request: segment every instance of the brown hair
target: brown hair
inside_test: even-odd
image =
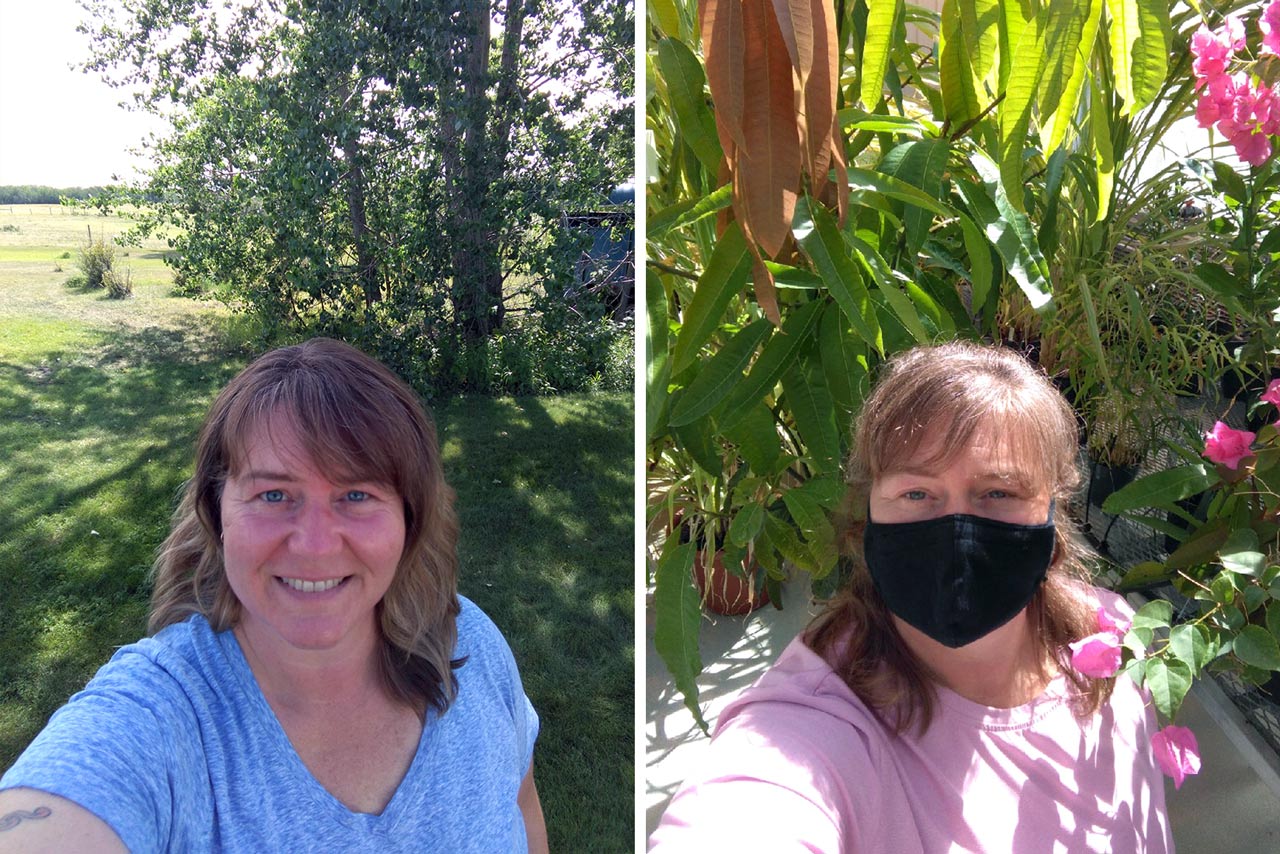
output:
[[[884,365],[882,377],[861,408],[846,469],[848,484],[843,545],[854,566],[850,583],[830,601],[806,632],[806,641],[885,723],[900,733],[919,719],[921,733],[929,727],[937,697],[934,674],[905,645],[862,560],[861,542],[872,481],[882,473],[900,468],[910,458],[915,464],[944,465],[972,442],[977,432],[995,424],[1017,458],[1036,461],[1058,506],[1065,509],[1079,485],[1077,421],[1071,408],[1043,374],[1011,349],[961,342],[905,351]],[[1082,718],[1094,713],[1108,700],[1115,680],[1089,678],[1071,668],[1067,645],[1097,631],[1096,616],[1080,597],[1090,578],[1085,562],[1089,554],[1065,511],[1055,513],[1056,545],[1047,577],[1030,602],[1028,613],[1032,633],[1041,647],[1037,660],[1055,659],[1076,690],[1075,710]],[[918,459],[919,448],[936,437],[943,439],[930,460]]]
[[[416,394],[387,368],[347,344],[323,337],[263,354],[239,374],[217,395],[198,438],[194,474],[187,483],[169,534],[160,549],[153,570],[154,588],[148,627],[150,634],[199,612],[217,632],[236,625],[241,607],[227,580],[223,563],[220,500],[225,481],[242,463],[243,443],[253,428],[281,415],[291,420],[316,466],[345,478],[388,484],[404,499],[405,546],[390,587],[377,607],[381,638],[379,669],[389,695],[422,711],[429,706],[443,713],[457,692],[453,671],[462,661],[451,661],[460,606],[456,590],[457,523],[453,507],[453,493],[444,478],[435,429]]]

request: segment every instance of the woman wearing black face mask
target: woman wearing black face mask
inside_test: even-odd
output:
[[[1093,679],[1071,669],[1068,645],[1130,616],[1123,599],[1088,585],[1081,547],[1064,510],[1079,483],[1075,415],[1040,372],[1009,350],[957,343],[911,351],[892,360],[863,407],[848,468],[851,516],[849,544],[856,566],[851,582],[766,674],[721,713],[705,767],[679,790],[651,841],[655,851],[729,849],[753,851],[927,852],[1172,851],[1162,780],[1149,744],[1156,725],[1148,699],[1126,678]]]

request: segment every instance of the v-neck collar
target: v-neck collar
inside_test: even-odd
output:
[[[238,680],[238,687],[253,714],[259,718],[285,768],[300,784],[300,790],[308,796],[319,811],[348,827],[368,831],[389,832],[395,826],[405,809],[402,805],[410,796],[406,793],[418,788],[417,781],[433,728],[432,724],[436,714],[433,709],[427,709],[425,722],[411,763],[381,814],[352,811],[318,781],[304,763],[267,700],[233,631],[229,629],[216,634]]]

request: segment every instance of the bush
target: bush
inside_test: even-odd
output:
[[[114,261],[114,249],[108,245],[101,238],[78,251],[77,265],[84,275],[86,284],[90,287],[104,287],[104,274],[112,269]]]
[[[103,272],[102,284],[107,290],[108,299],[124,299],[132,296],[132,273],[130,269],[120,271],[110,268]]]

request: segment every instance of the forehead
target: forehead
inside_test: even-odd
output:
[[[1044,485],[1051,479],[1040,449],[1034,441],[1029,441],[1026,431],[993,418],[975,426],[968,436],[957,435],[953,429],[917,430],[917,435],[904,438],[881,462],[874,476],[883,477],[899,474],[921,474],[931,476],[953,475],[971,479],[982,478],[997,478],[1034,486]]]
[[[279,474],[320,474],[331,480],[358,480],[375,479],[342,449],[326,445],[300,427],[295,416],[277,411],[250,420],[235,434],[227,436],[231,476],[252,472],[268,471]]]

